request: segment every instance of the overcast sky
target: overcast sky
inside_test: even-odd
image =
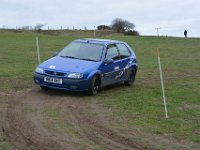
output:
[[[100,1],[94,0],[0,0],[0,27],[6,26],[9,28],[19,26],[23,26],[27,25],[34,26],[37,24],[46,24],[46,29],[49,25],[49,27],[60,28],[61,24],[65,28],[73,28],[84,29],[85,25],[88,29],[92,29],[98,25],[103,24],[110,25],[114,18],[120,18],[125,19],[135,24],[137,30],[143,35],[156,35],[156,31],[155,28],[160,27],[159,32],[160,35],[177,36],[183,36],[183,31],[186,29],[188,32],[188,36],[196,37],[200,37],[200,0],[98,0]]]

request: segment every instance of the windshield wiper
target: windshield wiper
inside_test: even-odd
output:
[[[84,60],[97,62],[97,60],[89,59],[85,58],[87,59],[81,58],[81,60]]]
[[[62,57],[67,58],[78,59],[78,58],[71,56],[59,56]]]
[[[68,58],[77,59],[84,60],[97,62],[97,60],[89,59],[85,58],[87,59],[83,58],[79,58],[71,56],[63,56],[61,55],[60,57]]]

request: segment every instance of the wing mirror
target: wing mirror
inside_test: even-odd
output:
[[[114,60],[112,59],[107,59],[103,62],[106,64],[113,64],[114,62]]]

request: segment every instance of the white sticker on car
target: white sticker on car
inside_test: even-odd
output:
[[[55,69],[57,67],[53,65],[50,65],[49,68],[51,69]]]
[[[116,80],[120,78],[121,78],[124,73],[124,71],[122,71],[118,73],[115,78]]]
[[[115,66],[114,68],[115,72],[117,70],[119,70],[119,66]]]

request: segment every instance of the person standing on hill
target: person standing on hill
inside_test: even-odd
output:
[[[187,38],[187,31],[185,29],[184,34],[185,38]]]

